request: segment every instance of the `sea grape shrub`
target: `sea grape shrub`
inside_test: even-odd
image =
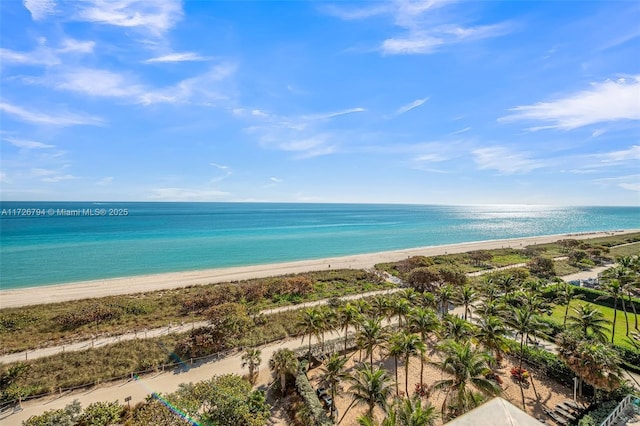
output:
[[[531,274],[539,278],[549,279],[555,276],[554,264],[552,259],[541,257],[536,257],[527,263],[527,266]]]
[[[395,264],[392,268],[396,270],[403,276],[410,273],[412,271],[417,268],[432,266],[434,263],[432,259],[424,256],[413,256],[401,261],[395,263]]]
[[[191,331],[187,337],[177,344],[175,352],[183,357],[190,358],[194,358],[209,355],[226,349],[235,346],[239,337],[245,334],[254,327],[254,321],[249,315],[245,306],[237,303],[226,303],[212,307],[205,311],[205,315],[210,322],[209,326],[196,329]]]
[[[100,323],[117,319],[121,316],[123,312],[120,308],[108,305],[100,304],[95,304],[76,311],[67,312],[56,317],[55,320],[61,328],[63,330],[72,330],[88,324],[94,324],[97,328]]]
[[[433,292],[440,286],[441,280],[439,273],[427,267],[420,267],[412,270],[407,277],[408,284],[417,291],[422,292],[428,291]]]
[[[472,265],[477,266],[481,266],[492,259],[493,256],[488,251],[482,250],[470,251],[467,255]]]
[[[293,276],[273,279],[267,282],[267,291],[265,297],[272,298],[283,295],[302,296],[312,292],[314,283],[309,277],[301,275]]]

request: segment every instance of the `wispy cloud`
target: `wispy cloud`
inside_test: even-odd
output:
[[[0,60],[5,64],[34,65],[54,66],[63,63],[65,58],[62,58],[63,55],[74,54],[85,54],[93,52],[96,43],[92,41],[84,41],[67,38],[62,40],[62,43],[56,47],[48,46],[43,43],[33,50],[26,52],[20,52],[4,48],[0,48]]]
[[[495,170],[502,174],[523,174],[528,173],[535,169],[543,167],[544,163],[541,161],[529,158],[526,153],[515,152],[505,147],[495,146],[491,147],[481,148],[473,151],[474,160],[479,169],[490,169]]]
[[[115,177],[109,176],[101,179],[96,182],[96,185],[103,186],[107,186],[113,183]]]
[[[429,100],[429,96],[424,98],[415,100],[412,102],[399,108],[396,112],[397,115],[403,114],[409,111],[422,105]]]
[[[160,201],[209,201],[218,200],[227,196],[231,193],[215,189],[201,188],[167,187],[165,188],[156,188],[151,190],[152,193],[149,197],[149,199]]]
[[[34,21],[42,21],[51,16],[63,16],[66,20],[89,22],[106,25],[129,28],[135,28],[156,36],[160,36],[175,25],[183,16],[182,2],[178,0],[88,0],[79,1],[75,0],[23,0],[23,4],[29,10]]]
[[[152,1],[144,0],[87,0],[81,3],[74,1],[75,9],[74,19],[108,25],[132,28],[138,28],[156,35],[161,35],[175,25],[183,17],[182,3],[178,0],[156,0]]]
[[[256,136],[261,146],[267,149],[275,149],[292,153],[295,159],[305,159],[337,153],[343,131],[335,131],[331,129],[331,121],[338,117],[367,111],[363,108],[357,107],[341,110],[322,113],[309,114],[298,116],[281,116],[257,109],[235,108],[230,112],[235,116],[255,123],[245,129],[249,133]]]
[[[76,125],[103,125],[103,120],[96,117],[66,112],[59,112],[55,115],[39,112],[30,111],[18,106],[13,105],[5,102],[0,102],[0,110],[20,120],[36,124],[42,125],[63,126],[61,127]]]
[[[608,178],[596,179],[592,181],[595,183],[606,187],[609,186],[616,186],[623,189],[635,192],[640,192],[640,174],[636,174],[634,175],[630,175]]]
[[[223,63],[213,67],[208,71],[202,74],[182,80],[173,85],[164,87],[150,87],[137,81],[137,77],[102,69],[84,68],[63,69],[57,72],[53,72],[43,77],[22,78],[25,83],[39,84],[59,90],[68,91],[88,96],[125,99],[132,103],[147,105],[165,103],[185,104],[190,103],[206,103],[228,98],[227,89],[222,82],[234,74],[236,68],[234,64]]]
[[[318,120],[328,119],[340,116],[345,115],[361,112],[365,112],[367,110],[366,109],[359,107],[353,108],[334,112],[315,114],[317,115],[304,116],[303,119]]]
[[[454,21],[450,16],[439,13],[439,9],[452,5],[456,1],[446,0],[419,0],[413,1],[398,0],[391,2],[360,8],[347,8],[336,6],[324,7],[325,12],[340,19],[347,20],[364,19],[380,15],[385,15],[391,17],[395,25],[401,29],[399,34],[384,40],[379,47],[380,52],[389,55],[412,54],[428,54],[436,51],[443,46],[462,42],[479,40],[504,35],[511,31],[512,25],[508,23],[502,23],[474,26]]]
[[[34,141],[21,139],[10,137],[5,137],[2,139],[17,147],[23,149],[45,149],[54,148],[54,145],[45,144],[41,142]]]
[[[270,177],[270,180],[275,183],[279,183],[283,182],[283,179],[282,179],[275,177]]]
[[[52,14],[55,12],[55,6],[56,4],[54,0],[23,0],[23,4],[29,11],[34,21],[39,21]]]
[[[520,106],[511,109],[513,114],[500,118],[500,122],[509,122],[522,120],[539,121],[547,123],[547,125],[534,127],[530,130],[551,129],[570,130],[593,124],[623,120],[640,120],[640,75],[627,78],[622,78],[615,80],[609,80],[599,83],[592,83],[590,89],[575,93],[554,101],[537,103],[532,105]]]
[[[148,63],[170,63],[177,62],[200,61],[205,61],[209,59],[198,54],[193,52],[179,52],[170,54],[152,58],[143,62]]]
[[[604,163],[614,163],[623,162],[627,161],[640,160],[640,145],[632,145],[629,149],[614,151],[607,153],[602,154],[598,154],[592,155],[599,159]]]
[[[213,162],[211,162],[210,165],[221,170],[228,170],[229,168],[229,166],[223,165]]]

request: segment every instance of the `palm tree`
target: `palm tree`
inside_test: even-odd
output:
[[[386,317],[389,309],[389,300],[387,296],[381,295],[376,295],[371,301],[372,314],[377,317]]]
[[[312,336],[316,337],[318,343],[319,343],[325,327],[324,320],[324,316],[320,310],[316,308],[310,308],[302,310],[302,316],[297,325],[303,329],[303,334],[302,343],[304,340],[305,336],[308,336],[308,358],[309,366],[311,363],[311,340]]]
[[[494,316],[504,318],[507,312],[503,303],[496,299],[491,300],[487,299],[483,299],[477,306],[475,310],[481,317],[487,317]]]
[[[375,347],[382,343],[385,337],[385,331],[381,324],[381,320],[378,318],[374,318],[364,317],[360,325],[360,329],[356,336],[356,340],[358,347],[365,350],[365,354],[370,357],[370,365],[373,366],[373,354]]]
[[[558,356],[567,363],[571,370],[575,372],[580,381],[580,395],[582,392],[582,380],[597,388],[602,389],[611,390],[617,387],[621,381],[620,372],[620,361],[618,353],[609,345],[606,342],[582,339],[581,336],[572,332],[566,332],[558,335],[556,341],[558,348]]]
[[[355,306],[350,303],[346,303],[340,311],[339,316],[339,321],[341,326],[344,330],[344,351],[347,352],[347,345],[348,327],[352,325],[358,327],[359,321],[361,314]],[[356,332],[358,330],[356,327]]]
[[[410,302],[406,299],[400,296],[398,296],[393,298],[390,304],[390,311],[398,317],[398,325],[402,328],[402,321],[409,311],[411,307]]]
[[[479,296],[475,289],[469,285],[465,285],[456,292],[454,298],[454,302],[460,305],[464,305],[464,320],[466,321],[468,317],[468,313],[471,316],[470,307],[474,302],[478,300]]]
[[[241,358],[242,362],[241,366],[242,368],[249,367],[249,380],[252,385],[255,384],[255,376],[256,368],[260,369],[259,368],[261,361],[261,351],[256,348],[247,348]]]
[[[472,324],[454,315],[446,314],[442,324],[443,328],[443,332],[445,339],[450,339],[458,341],[463,341],[467,340],[471,338],[473,333],[473,328]]]
[[[325,354],[325,334],[334,332],[332,331],[338,327],[338,317],[336,311],[324,305],[320,310],[322,317],[322,330],[321,334],[322,338],[322,343],[321,350],[322,354]]]
[[[398,404],[395,410],[398,426],[433,426],[438,417],[435,407],[428,401],[423,407],[421,398],[416,395],[411,398],[406,398],[398,402]]]
[[[404,357],[405,377],[405,392],[406,396],[409,396],[408,386],[409,374],[408,374],[410,358],[414,356],[420,356],[422,365],[422,359],[426,350],[426,346],[419,336],[405,331],[403,331],[399,343],[402,350],[401,351]]]
[[[490,372],[488,365],[491,358],[489,354],[473,348],[470,342],[459,343],[454,341],[447,341],[442,345],[443,359],[437,366],[445,372],[450,374],[452,378],[438,381],[433,385],[433,389],[444,389],[448,392],[443,407],[443,414],[446,402],[450,402],[450,410],[454,416],[465,412],[477,405],[477,398],[474,397],[474,392],[469,388],[470,384],[485,394],[494,395],[500,393],[501,389],[494,381],[485,378],[485,374]]]
[[[299,364],[294,352],[288,349],[280,349],[275,352],[269,362],[269,368],[276,376],[280,378],[282,393],[284,395],[286,391],[286,378],[287,374],[295,374]]]
[[[568,329],[578,331],[584,339],[605,342],[607,339],[606,333],[608,328],[609,322],[604,316],[601,311],[590,304],[578,304],[576,307],[572,308],[574,314],[568,318]]]
[[[436,299],[439,304],[439,309],[441,316],[445,317],[444,316],[448,311],[449,305],[452,301],[454,292],[453,288],[450,284],[446,284],[441,287],[437,290]]]
[[[399,396],[398,365],[398,357],[403,355],[403,351],[404,349],[402,344],[403,338],[403,331],[398,331],[390,336],[387,347],[387,351],[389,356],[393,356],[394,360],[395,383],[396,395]]]
[[[502,354],[508,350],[507,339],[507,329],[503,321],[499,318],[495,316],[482,316],[477,324],[478,328],[475,334],[477,341],[488,351],[494,355],[497,363],[499,366],[501,363],[503,358]]]
[[[365,364],[360,364],[356,368],[353,376],[349,379],[351,383],[348,392],[352,398],[352,402],[343,415],[341,421],[353,404],[368,406],[367,415],[373,419],[373,412],[376,406],[380,407],[386,414],[388,408],[387,401],[393,391],[391,385],[392,379],[387,376],[387,372],[382,367],[378,366],[374,368]]]
[[[409,330],[412,332],[419,333],[422,341],[426,344],[430,334],[438,330],[440,326],[440,322],[437,317],[436,313],[431,309],[425,308],[416,308],[409,312],[408,319]],[[421,363],[420,378],[420,384],[423,384],[424,357]]]
[[[411,288],[406,288],[399,293],[400,297],[401,297],[408,301],[411,306],[415,306],[417,305],[422,293],[416,291],[415,289]]]
[[[537,314],[528,306],[526,305],[519,308],[516,308],[511,311],[511,315],[508,319],[507,324],[514,329],[520,336],[520,356],[519,367],[521,370],[524,357],[524,347],[530,334],[541,328],[541,324]]]
[[[333,353],[327,360],[325,366],[321,369],[322,375],[322,379],[329,387],[332,399],[331,416],[333,419],[335,411],[335,400],[339,384],[349,376],[345,371],[344,368],[348,358],[337,353]]]
[[[560,305],[565,305],[565,309],[563,323],[563,328],[565,328],[569,310],[570,304],[572,300],[582,298],[582,294],[577,294],[573,286],[563,281],[558,285],[559,291],[556,300]]]
[[[626,291],[622,278],[626,272],[622,267],[615,267],[609,276],[603,281],[602,290],[606,292],[608,296],[613,298],[614,302],[613,304],[614,314],[612,324],[611,339],[611,343],[614,342],[617,313],[617,304],[619,299],[621,299],[626,322],[626,336],[629,336],[629,325],[626,308],[624,301],[624,295]],[[612,276],[618,276],[621,278],[612,278]]]

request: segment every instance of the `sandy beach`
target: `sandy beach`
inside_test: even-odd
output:
[[[0,308],[6,308],[116,295],[137,293],[199,285],[314,271],[318,270],[352,268],[356,269],[371,268],[378,263],[397,261],[408,257],[420,255],[429,256],[506,247],[521,248],[529,245],[551,243],[563,238],[583,239],[636,232],[640,230],[619,230],[621,231],[593,232],[574,234],[564,234],[455,244],[423,247],[393,251],[281,263],[180,272],[96,280],[56,285],[4,290],[0,290]]]

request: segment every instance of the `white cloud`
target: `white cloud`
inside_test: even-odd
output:
[[[634,145],[628,149],[624,150],[615,151],[603,154],[598,154],[594,156],[601,158],[602,161],[606,163],[614,163],[626,161],[636,160],[640,160],[640,145]]]
[[[54,148],[54,145],[45,144],[41,142],[19,139],[11,137],[4,137],[3,139],[15,146],[22,149],[43,149]]]
[[[464,133],[469,131],[470,129],[471,131],[471,127],[467,127],[450,133],[450,135],[455,135]]]
[[[386,15],[392,18],[394,24],[402,29],[400,33],[385,40],[381,43],[379,48],[382,53],[391,55],[406,54],[427,54],[435,52],[442,46],[461,42],[478,40],[502,35],[510,32],[510,25],[505,23],[475,26],[452,22],[454,14],[447,14],[437,13],[437,9],[454,4],[453,0],[397,0],[370,7],[349,9],[335,6],[325,7],[325,11],[329,14],[344,20],[363,19],[379,15]]]
[[[399,108],[396,113],[397,115],[403,114],[411,110],[420,106],[430,99],[428,98],[430,97],[424,97],[426,98],[418,99],[410,103]]]
[[[0,183],[11,183],[11,179],[8,177],[7,173],[3,172],[0,172]]]
[[[355,107],[357,108],[352,108],[344,110],[326,113],[322,113],[314,115],[304,116],[303,115],[302,119],[315,120],[322,120],[350,114],[355,113],[361,112],[365,112],[366,109],[359,107]]]
[[[114,178],[110,176],[109,177],[105,177],[101,179],[96,182],[96,185],[102,186],[106,186],[111,184],[113,182]]]
[[[40,179],[44,182],[54,183],[66,180],[70,180],[77,179],[77,177],[73,175],[69,174],[64,174],[66,175],[58,175],[46,177],[42,179]]]
[[[48,114],[39,112],[29,111],[20,107],[4,102],[0,102],[0,110],[23,121],[35,124],[59,126],[86,125],[102,125],[103,121],[100,118],[84,115],[67,112],[59,112],[55,115]]]
[[[221,82],[231,76],[235,71],[235,65],[224,63],[213,67],[206,73],[180,81],[174,85],[161,88],[148,87],[137,82],[134,77],[106,70],[89,68],[80,68],[68,69],[42,77],[24,78],[23,82],[40,84],[60,90],[68,91],[91,96],[126,99],[133,103],[148,105],[162,103],[208,103],[212,101],[229,98],[224,92],[228,90]]]
[[[93,52],[96,43],[92,41],[83,41],[66,38],[59,47],[50,47],[43,43],[34,50],[29,52],[19,52],[4,48],[0,48],[0,58],[3,63],[26,65],[39,65],[52,66],[57,65],[63,62],[61,55],[72,54],[85,54]]]
[[[529,120],[545,122],[549,125],[535,127],[530,130],[549,129],[556,129],[569,130],[593,124],[622,120],[640,120],[640,75],[629,78],[621,78],[617,80],[608,80],[601,83],[592,83],[590,89],[575,93],[554,101],[537,103],[532,105],[520,106],[511,109],[514,113],[505,117],[500,118],[499,121],[506,122],[521,120]]]
[[[68,38],[64,39],[61,47],[57,49],[58,52],[63,53],[92,53],[94,49],[95,45],[95,41],[81,41]]]
[[[490,25],[471,27],[465,27],[453,25],[443,25],[427,29],[413,30],[402,36],[388,39],[383,42],[381,48],[382,52],[386,54],[427,54],[435,52],[440,46],[451,44],[500,36],[509,32],[509,26],[505,24]]]
[[[71,2],[74,12],[72,19],[129,28],[138,28],[156,35],[161,35],[175,25],[183,16],[182,3],[178,0],[87,0],[83,2]]]
[[[143,62],[148,63],[163,63],[170,62],[168,63],[176,62],[199,61],[204,61],[208,58],[200,56],[196,53],[192,52],[177,52],[170,54],[166,55],[149,59]]]
[[[225,170],[229,169],[229,166],[217,164],[218,163],[211,162],[210,165],[217,168],[223,170]]]
[[[640,192],[640,174],[630,175],[607,178],[597,179],[593,181],[594,183],[605,186],[605,187],[613,185],[623,189],[635,192]]]
[[[283,182],[283,179],[282,179],[275,177],[270,177],[270,180],[275,183],[279,183]]]
[[[171,187],[166,188],[157,188],[151,190],[152,194],[148,197],[153,200],[172,201],[208,201],[221,199],[231,194],[226,192],[213,189],[191,188]]]
[[[512,151],[504,147],[495,146],[477,149],[472,152],[474,156],[474,160],[480,169],[491,169],[496,170],[502,174],[518,174],[527,173],[535,169],[543,167],[543,162],[528,158],[525,154]]]
[[[59,90],[65,90],[92,96],[111,97],[134,97],[141,96],[144,90],[141,86],[131,83],[125,76],[106,70],[83,68],[78,68],[58,74],[48,84]]]
[[[44,19],[45,17],[54,13],[56,4],[54,0],[23,0],[23,3],[26,9],[28,9],[34,21],[38,21]]]

